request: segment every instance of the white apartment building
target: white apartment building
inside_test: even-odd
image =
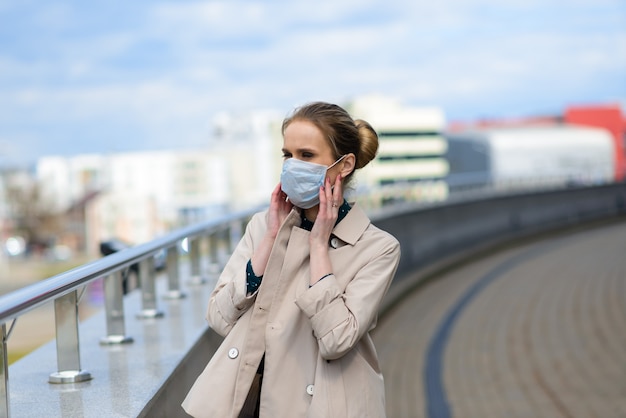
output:
[[[280,131],[284,115],[278,111],[267,110],[242,113],[219,113],[214,120],[215,134],[212,149],[223,154],[223,158],[231,160],[230,170],[224,178],[228,183],[232,209],[248,208],[255,205],[268,203],[273,190],[280,180],[280,173],[282,165],[282,135]]]
[[[446,123],[443,110],[437,107],[407,107],[392,99],[378,96],[366,96],[356,99],[347,105],[349,112],[356,118],[364,119],[372,125],[379,135],[379,151],[376,159],[362,170],[359,175],[357,192],[359,201],[376,206],[387,201],[399,200],[410,201],[435,201],[444,200],[447,196],[447,187],[445,181],[449,168],[445,155],[447,148],[447,142],[443,135]]]
[[[37,166],[37,178],[45,195],[44,199],[57,211],[77,210],[85,217],[73,223],[84,223],[84,237],[73,241],[82,243],[77,249],[97,256],[99,243],[104,240],[116,238],[132,243],[146,242],[176,227],[204,220],[216,215],[267,203],[270,195],[279,178],[280,146],[276,146],[277,117],[268,112],[255,112],[236,116],[222,115],[216,118],[216,138],[201,150],[133,152],[105,155],[81,155],[70,157],[46,157],[39,160]]]
[[[152,151],[66,157],[51,156],[39,159],[37,166],[37,179],[51,208],[60,211],[74,210],[73,231],[78,234],[79,225],[84,225],[82,235],[73,241],[80,251],[84,250],[90,255],[97,255],[99,242],[116,237],[131,243],[146,242],[176,227],[200,221],[221,214],[268,203],[271,192],[280,179],[282,137],[280,129],[285,114],[272,111],[257,111],[244,113],[221,113],[214,118],[214,136],[205,149],[177,151]],[[441,135],[445,121],[441,109],[405,107],[392,100],[378,97],[362,97],[345,106],[354,116],[367,120],[380,135],[379,157],[357,174],[357,200],[363,204],[377,206],[389,200],[439,200],[445,198],[447,190],[443,181],[449,169],[443,157],[447,144]]]

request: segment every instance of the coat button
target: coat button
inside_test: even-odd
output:
[[[306,388],[306,391],[308,395],[313,395],[314,391],[314,385],[312,384],[308,384]]]
[[[229,358],[234,359],[238,356],[239,353],[237,348],[231,348],[228,353]]]
[[[336,237],[332,237],[334,238],[331,238],[330,243],[331,247],[337,249],[339,245],[339,241]]]

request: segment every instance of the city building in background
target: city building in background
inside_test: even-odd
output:
[[[622,111],[621,107],[617,105],[598,105],[596,106],[571,106],[566,109],[563,117],[564,123],[601,128],[609,132],[613,139],[613,145],[615,160],[614,168],[615,172],[614,178],[618,181],[626,180],[626,118]]]
[[[614,181],[614,169],[616,162],[612,137],[605,129],[559,124],[532,126],[531,125],[482,128],[446,134],[448,142],[448,150],[446,157],[450,165],[450,172],[446,180],[451,191],[490,187],[496,190],[509,190],[542,187],[555,187],[605,184]]]
[[[277,181],[280,165],[280,146],[276,145],[276,117],[266,112],[254,112],[234,117],[226,114],[218,115],[215,124],[216,134],[212,143],[203,150],[136,152],[103,155],[80,155],[72,157],[47,156],[38,161],[36,171],[37,181],[43,193],[41,199],[51,208],[64,215],[64,228],[55,239],[74,250],[93,256],[97,255],[100,242],[112,239],[118,239],[131,244],[146,242],[174,228],[208,219],[228,212],[265,204]]]
[[[445,134],[448,139],[449,147],[447,158],[450,163],[450,175],[447,180],[450,187],[458,189],[482,185],[503,184],[513,187],[512,177],[517,187],[526,187],[530,185],[592,185],[605,182],[626,180],[626,119],[619,105],[601,105],[569,106],[562,114],[534,116],[511,119],[489,119],[473,121],[468,123],[454,122],[449,124]]]
[[[280,129],[285,115],[274,111],[255,111],[243,113],[220,113],[214,118],[212,139],[204,150],[133,152],[103,155],[51,156],[39,159],[36,166],[36,179],[41,193],[39,200],[51,210],[62,215],[62,226],[52,238],[54,243],[91,256],[98,256],[99,242],[116,239],[132,244],[148,241],[176,227],[204,220],[232,211],[266,204],[279,179],[282,162],[282,135]],[[357,175],[356,200],[365,205],[378,206],[393,200],[444,200],[447,193],[445,182],[448,166],[444,158],[446,143],[441,134],[445,125],[443,113],[439,108],[409,108],[389,99],[378,97],[362,97],[345,105],[355,116],[368,120],[379,133],[380,145],[378,157]]]
[[[74,252],[97,258],[101,241],[116,239],[132,244],[147,242],[172,229],[234,211],[267,204],[270,194],[279,180],[282,163],[282,121],[285,115],[275,111],[251,111],[243,113],[219,113],[213,120],[213,133],[205,148],[196,150],[131,152],[99,155],[51,156],[39,159],[34,170],[6,170],[0,173],[0,237],[3,256],[51,253],[54,258],[63,258]],[[443,110],[437,107],[406,106],[391,98],[378,96],[362,96],[342,105],[355,117],[368,121],[378,133],[380,141],[378,156],[357,174],[354,190],[348,191],[347,197],[371,210],[392,202],[438,202],[447,199],[454,191],[468,187],[499,186],[550,179],[562,185],[584,185],[624,179],[626,175],[626,122],[619,106],[568,107],[563,114],[507,120],[484,120],[467,123],[447,123]]]
[[[398,200],[409,201],[441,201],[447,198],[447,187],[445,180],[449,170],[448,163],[445,158],[447,143],[443,134],[446,124],[443,110],[437,107],[408,107],[390,98],[377,96],[364,96],[354,100],[346,106],[349,112],[356,118],[364,119],[372,125],[379,137],[379,151],[375,160],[358,173],[357,200],[363,204],[375,206]]]

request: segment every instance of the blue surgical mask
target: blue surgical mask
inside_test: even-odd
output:
[[[281,188],[287,195],[290,201],[296,206],[303,209],[309,209],[319,204],[319,194],[320,188],[324,183],[327,171],[343,159],[345,155],[331,165],[327,166],[304,161],[294,158],[289,158],[284,161],[281,174]]]

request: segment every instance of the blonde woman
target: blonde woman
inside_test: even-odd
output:
[[[234,417],[289,418],[300,417],[357,418],[385,416],[383,379],[369,331],[376,325],[378,309],[395,273],[400,257],[399,243],[394,237],[374,226],[358,205],[352,205],[345,200],[343,194],[355,171],[365,166],[375,157],[378,147],[378,135],[366,121],[353,119],[342,107],[317,101],[298,108],[283,123],[283,167],[280,182],[272,193],[269,209],[254,216],[224,270],[209,300],[207,319],[213,329],[226,338],[189,392],[182,406],[193,417]]]

